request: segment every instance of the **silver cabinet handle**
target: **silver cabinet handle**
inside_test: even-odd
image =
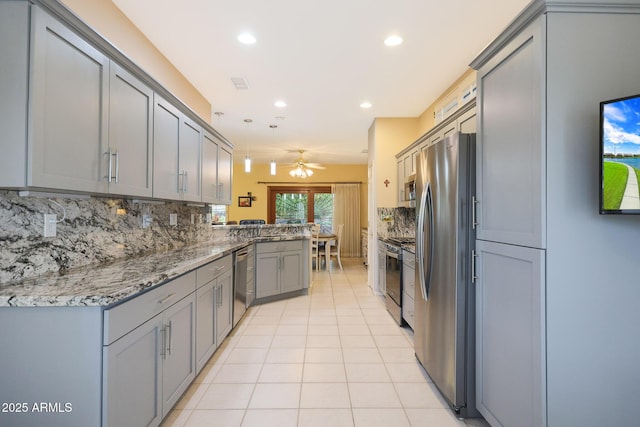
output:
[[[112,180],[112,173],[111,175],[112,169],[112,153],[111,151],[107,151],[103,153],[108,156],[108,174],[103,178],[107,179],[107,180],[110,184]]]
[[[162,336],[162,342],[160,354],[163,358],[164,359],[166,359],[166,329],[163,324],[163,326],[160,330],[160,332]]]
[[[168,329],[169,339],[168,337],[167,344],[167,349],[166,353],[169,355],[171,354],[172,334],[172,321],[169,321],[169,322],[165,329]]]
[[[184,193],[187,193],[188,191],[188,173],[185,169],[184,174]]]
[[[478,278],[476,274],[476,260],[478,256],[476,250],[475,252],[475,249],[471,251],[471,283],[475,283]]]
[[[476,197],[476,195],[472,196],[472,229],[476,229],[479,224],[477,221],[477,205],[479,202]]]
[[[179,179],[178,192],[180,193],[184,193],[184,183],[186,178],[185,174],[187,173],[185,171],[181,171],[180,173],[179,171]]]
[[[114,154],[116,159],[115,166],[115,182],[118,183],[119,183],[119,152],[117,149]]]
[[[170,293],[170,294],[163,298],[159,300],[158,299],[158,304],[163,304],[173,298],[176,294],[174,293]]]

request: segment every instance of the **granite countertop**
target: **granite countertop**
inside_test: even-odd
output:
[[[415,247],[415,243],[411,244],[412,243],[406,243],[401,246],[403,250],[405,250],[415,254],[416,250]]]
[[[61,273],[54,273],[18,281],[0,284],[0,307],[107,306],[115,304],[161,284],[210,262],[223,257],[250,244],[265,241],[278,241],[308,239],[303,235],[287,235],[275,237],[263,237],[228,239],[212,241],[182,248],[114,261],[109,263],[80,267]]]

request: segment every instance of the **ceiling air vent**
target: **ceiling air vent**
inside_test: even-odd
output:
[[[237,90],[245,90],[249,88],[248,83],[248,82],[245,78],[241,77],[231,77],[231,80]]]

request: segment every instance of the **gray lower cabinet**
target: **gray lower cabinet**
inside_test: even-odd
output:
[[[139,426],[158,425],[195,377],[196,305],[195,287],[196,283],[196,273],[192,272],[104,312],[103,380],[103,426]]]
[[[302,240],[294,241],[262,243],[257,243],[256,254],[256,298],[263,298],[300,290],[306,288],[308,273],[307,268],[308,264],[304,249],[304,245]]]
[[[149,426],[158,425],[162,418],[161,394],[162,390],[162,357],[158,351],[163,345],[163,327],[162,316],[158,315],[106,348],[104,354],[104,393],[103,426],[120,426],[124,425],[139,426]]]
[[[492,426],[546,426],[545,331],[545,250],[477,240],[476,245],[476,324],[477,408]]]
[[[199,268],[196,272],[198,287],[196,293],[197,314],[196,319],[196,373],[202,369],[220,344],[232,329],[232,302],[233,280],[232,257],[230,255]]]
[[[403,250],[403,264],[402,281],[403,287],[402,310],[402,317],[412,329],[414,328],[415,306],[415,254],[409,251]]]

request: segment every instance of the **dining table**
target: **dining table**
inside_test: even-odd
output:
[[[332,244],[336,241],[337,237],[334,233],[319,233],[318,238],[319,246],[323,244],[325,251],[325,264],[327,267],[330,259],[330,248]]]

